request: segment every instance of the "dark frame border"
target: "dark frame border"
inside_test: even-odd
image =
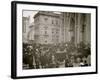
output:
[[[80,75],[93,74],[97,74],[98,72],[98,44],[97,46],[98,42],[98,7],[96,6],[82,5],[78,5],[68,4],[64,4],[50,3],[46,3],[36,2],[32,2],[18,1],[12,1],[11,4],[11,78],[15,79],[26,78],[34,78],[45,77],[49,77],[62,76],[66,76],[71,75],[69,76],[76,75]],[[46,5],[53,6],[68,7],[74,7],[87,8],[96,9],[96,25],[95,23],[96,29],[96,39],[95,37],[96,41],[96,47],[95,45],[96,49],[96,68],[95,72],[90,72],[76,73],[71,73],[57,74],[45,75],[41,75],[33,76],[35,75],[31,76],[32,75],[28,76],[24,76],[18,77],[17,74],[17,68],[16,67],[17,63],[17,59],[16,61],[17,57],[16,54],[17,56],[17,49],[16,51],[17,47],[17,33],[16,35],[17,29],[17,18],[16,20],[17,12],[17,4],[21,4],[34,5]]]

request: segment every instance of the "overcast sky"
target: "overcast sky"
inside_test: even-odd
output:
[[[23,17],[27,17],[30,16],[30,23],[34,22],[34,17],[33,19],[34,15],[39,11],[26,10],[24,10],[23,13]],[[59,12],[53,12],[56,14],[62,14]]]
[[[33,19],[34,15],[39,11],[35,11],[29,10],[31,11],[27,10],[24,10],[23,13],[23,17],[27,17],[30,16],[30,23],[34,22],[34,17]]]

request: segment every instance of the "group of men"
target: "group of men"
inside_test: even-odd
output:
[[[90,66],[91,64],[91,59],[90,55],[91,57],[90,53],[88,56],[80,56],[82,57],[73,55],[71,53],[67,51],[67,47],[62,47],[52,46],[48,45],[50,46],[41,45],[37,45],[23,44],[23,69],[35,69],[48,68],[52,68],[67,67],[75,67]]]

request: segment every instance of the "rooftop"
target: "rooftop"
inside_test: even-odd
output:
[[[45,11],[40,11],[33,17],[35,18],[40,15],[44,15],[48,16],[57,17],[59,18],[61,14],[60,15],[60,11],[59,13],[55,12]]]

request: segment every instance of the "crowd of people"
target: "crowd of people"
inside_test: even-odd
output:
[[[35,69],[48,68],[52,68],[67,67],[76,67],[91,66],[91,55],[90,48],[86,46],[84,47],[83,45],[78,47],[73,46],[72,44],[68,44],[64,43],[65,44],[48,45],[34,44],[27,44],[23,43],[23,69]]]

